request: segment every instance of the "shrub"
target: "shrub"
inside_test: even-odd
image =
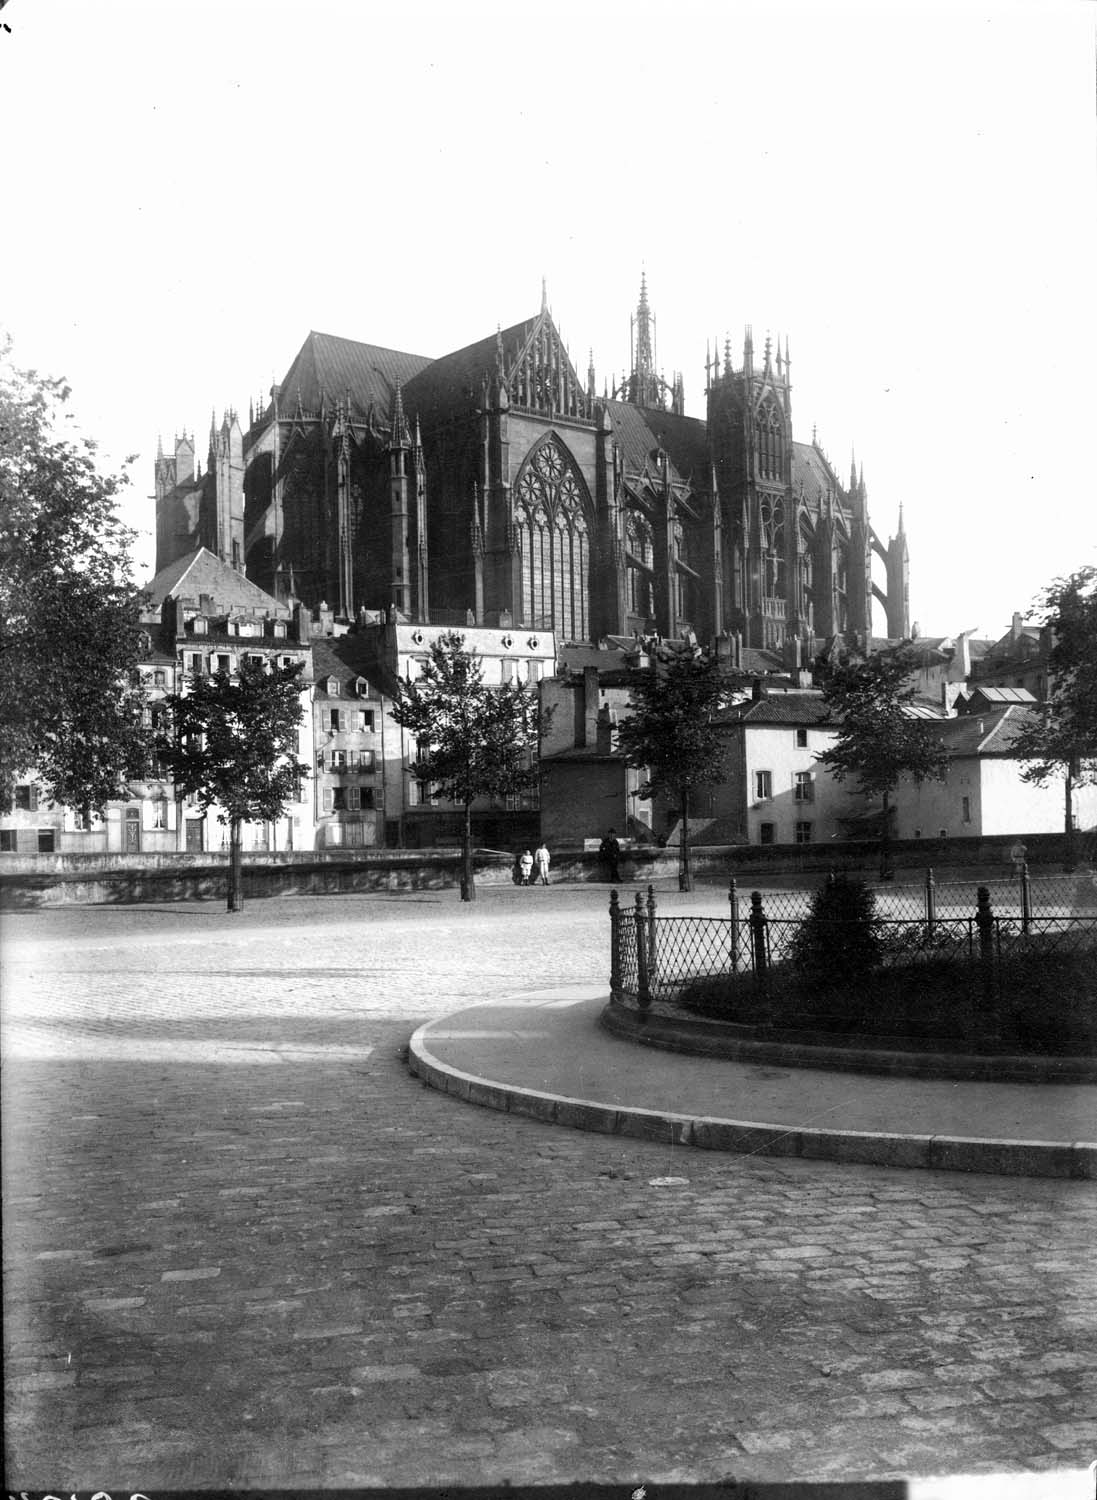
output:
[[[876,913],[875,896],[865,883],[841,876],[831,878],[815,893],[810,911],[790,946],[790,958],[793,966],[808,986],[823,990],[842,989],[860,984],[880,962],[880,920]]]

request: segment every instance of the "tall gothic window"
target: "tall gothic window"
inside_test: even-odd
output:
[[[628,573],[628,602],[631,613],[650,617],[655,613],[652,587],[653,543],[651,527],[644,517],[634,510],[628,510],[625,520],[625,537]]]
[[[771,596],[784,597],[786,585],[785,543],[783,506],[779,500],[771,506],[767,500],[761,504],[761,514],[764,578],[764,593]]]
[[[784,432],[782,419],[775,402],[767,401],[759,411],[757,421],[758,451],[759,468],[762,478],[783,478],[784,466],[783,441]]]
[[[551,439],[541,444],[524,467],[517,484],[516,523],[518,528],[522,569],[522,606],[531,627],[555,630],[563,641],[585,639],[589,632],[589,564],[590,542],[588,512],[582,480],[559,445]]]

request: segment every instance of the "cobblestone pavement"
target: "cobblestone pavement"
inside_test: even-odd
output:
[[[486,889],[473,909],[450,892],[253,902],[235,918],[210,905],[52,910],[5,917],[3,1116],[7,1483],[10,1488],[401,1485],[443,1483],[895,1477],[904,1473],[1077,1470],[1097,1455],[1097,1197],[1091,1184],[937,1174],[690,1152],[568,1131],[469,1107],[409,1078],[400,1053],[414,1025],[456,1007],[550,984],[588,983],[605,968],[604,888]],[[721,892],[664,898],[664,905],[720,912]]]

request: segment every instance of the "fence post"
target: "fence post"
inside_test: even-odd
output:
[[[610,917],[611,951],[611,970],[610,979],[612,1000],[620,1002],[621,997],[621,989],[620,921],[621,917],[619,898],[617,890],[613,889],[610,895],[609,913]]]
[[[648,956],[648,966],[649,978],[658,974],[658,961],[656,931],[656,902],[653,885],[649,884],[647,899],[647,918],[649,951]]]
[[[934,932],[936,919],[936,883],[932,867],[927,869],[925,887],[925,917],[928,935],[932,936]]]
[[[740,925],[739,902],[735,878],[731,876],[728,895],[730,910],[731,932],[731,974],[737,973],[739,964],[740,934]]]
[[[1031,924],[1032,910],[1031,883],[1027,861],[1022,861],[1021,868],[1021,877],[1022,932],[1028,933]]]
[[[753,967],[756,977],[764,982],[767,968],[766,933],[767,922],[762,905],[762,896],[758,890],[751,893],[751,911],[749,919]]]
[[[977,892],[976,924],[979,934],[979,952],[982,998],[979,1029],[980,1038],[985,1041],[997,1040],[997,1021],[994,988],[995,979],[994,966],[994,936],[995,920],[992,912],[989,889],[985,886],[979,886]]]
[[[645,1010],[651,1005],[651,998],[648,965],[648,951],[645,928],[646,922],[642,896],[638,891],[635,896],[634,915],[637,957],[638,981],[638,1005],[641,1010]]]

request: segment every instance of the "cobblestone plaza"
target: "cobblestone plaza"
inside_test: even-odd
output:
[[[484,1000],[608,979],[606,889],[557,887],[483,889],[471,908],[450,891],[251,902],[234,917],[217,904],[45,910],[4,916],[3,1115],[7,1485],[12,1489],[408,1485],[497,1482],[880,1478],[919,1474],[1080,1470],[1096,1456],[1097,1196],[1091,1183],[913,1171],[675,1150],[643,1141],[588,1135],[476,1108],[426,1089],[406,1073],[402,1049],[419,1023]],[[717,890],[660,894],[665,907],[723,916],[726,898]]]

